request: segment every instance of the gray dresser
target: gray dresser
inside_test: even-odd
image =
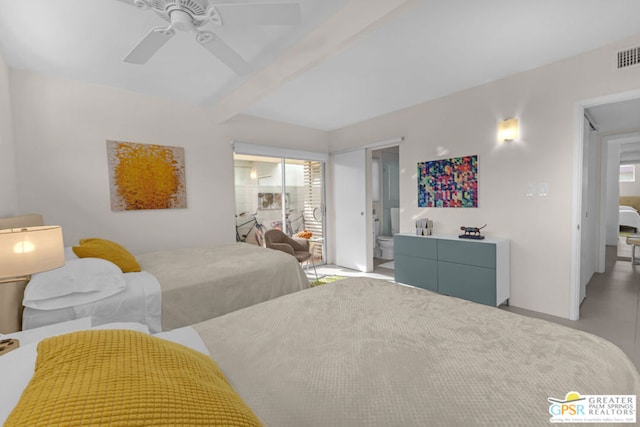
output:
[[[453,235],[418,236],[410,234],[397,234],[394,238],[394,247],[395,281],[406,284],[488,305],[497,306],[504,303],[508,303],[510,283],[510,240],[486,238],[482,240],[461,239]]]

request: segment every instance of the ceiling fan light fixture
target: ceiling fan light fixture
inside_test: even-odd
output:
[[[132,64],[145,64],[177,31],[184,32],[194,31],[197,42],[239,76],[247,74],[252,70],[244,58],[216,34],[210,31],[203,31],[199,29],[210,23],[218,27],[227,26],[251,26],[296,25],[300,23],[300,0],[264,0],[258,3],[253,0],[223,0],[212,3],[208,0],[118,0],[141,9],[149,9],[170,24],[166,27],[157,27],[148,32],[131,50],[123,60]]]
[[[171,21],[172,26],[177,30],[182,31],[192,31],[195,27],[191,15],[184,11],[176,9],[176,10],[171,11],[170,15]]]

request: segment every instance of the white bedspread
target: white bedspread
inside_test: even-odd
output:
[[[23,329],[30,329],[52,324],[85,317],[91,317],[94,326],[113,322],[135,322],[146,324],[152,333],[161,332],[161,293],[160,286],[156,278],[149,273],[144,272],[124,273],[126,286],[124,290],[114,295],[97,301],[68,308],[53,310],[37,310],[25,306],[23,314]]]
[[[268,249],[244,243],[234,243],[201,248],[188,248],[141,254],[136,256],[142,269],[151,273],[159,280],[162,291],[162,325],[164,331],[193,324],[309,287],[309,282],[295,257],[280,251]]]
[[[378,280],[361,278],[343,280],[282,297],[195,325],[215,360],[243,399],[267,425],[281,427],[350,426],[547,426],[550,418],[548,398],[563,399],[570,390],[585,395],[640,395],[640,376],[628,357],[616,346],[599,337],[552,323],[507,312],[500,309]]]
[[[587,395],[640,395],[640,376],[628,357],[618,348],[606,340],[584,332],[475,303],[374,279],[357,278],[340,281],[287,295],[194,325],[195,332],[187,328],[157,335],[203,351],[204,344],[233,387],[266,425],[279,427],[354,426],[549,426],[549,397],[562,400],[569,391]],[[0,390],[0,422],[10,412],[33,373],[36,356],[34,342],[0,357],[0,373],[6,384]]]

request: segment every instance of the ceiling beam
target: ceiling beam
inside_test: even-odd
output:
[[[241,113],[261,99],[272,93],[291,80],[351,45],[359,39],[380,27],[406,8],[418,2],[418,0],[352,0],[338,12],[306,36],[269,65],[257,72],[238,88],[222,99],[213,108],[213,120],[218,123],[223,123]]]

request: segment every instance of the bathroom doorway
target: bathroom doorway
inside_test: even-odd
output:
[[[393,146],[377,149],[371,151],[372,160],[371,164],[372,170],[372,204],[371,208],[373,223],[373,261],[374,268],[394,268],[393,236],[399,232],[399,181],[400,177],[399,158],[399,146]]]

